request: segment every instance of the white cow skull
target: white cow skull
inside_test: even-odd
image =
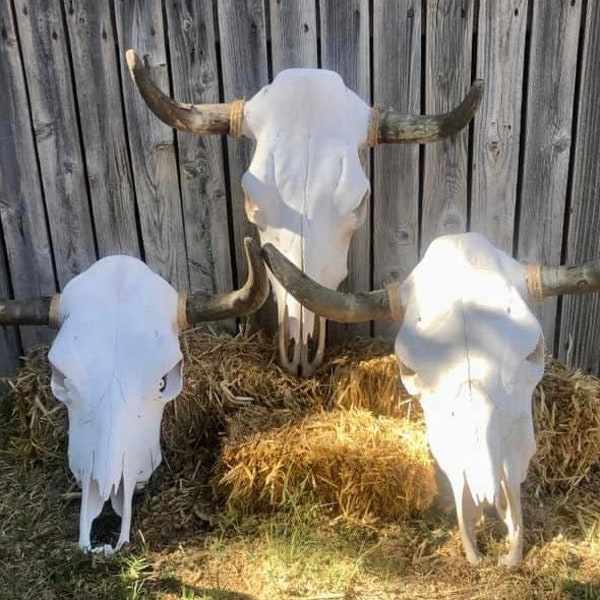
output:
[[[352,235],[364,220],[370,184],[361,164],[359,151],[369,145],[396,142],[422,143],[441,139],[458,131],[470,121],[481,99],[483,84],[477,80],[461,105],[447,115],[425,116],[402,115],[391,109],[373,109],[348,88],[336,72],[316,69],[291,69],[280,72],[271,84],[264,87],[249,101],[214,105],[185,105],[168,98],[150,81],[139,58],[133,50],[128,50],[127,59],[133,79],[151,110],[169,126],[196,133],[224,133],[251,138],[256,142],[253,159],[241,182],[246,196],[245,208],[248,219],[257,226],[261,242],[273,244],[294,264],[320,284],[335,290],[347,274],[347,255]],[[314,315],[299,304],[271,277],[278,307],[280,361],[290,372],[310,375],[321,362],[325,343],[325,319],[315,322]],[[314,357],[309,357],[308,340],[314,337],[318,340]],[[289,344],[293,341],[291,360],[289,354]]]
[[[474,528],[485,503],[495,506],[507,525],[510,550],[500,561],[507,566],[518,566],[522,557],[523,529],[520,496],[520,487],[535,449],[531,404],[532,391],[543,374],[544,346],[541,328],[525,301],[563,293],[591,292],[600,290],[600,260],[580,267],[556,268],[522,265],[492,245],[480,234],[467,233],[436,238],[423,258],[400,287],[363,294],[340,294],[319,286],[296,269],[271,246],[264,246],[263,254],[272,272],[290,292],[311,310],[332,320],[351,322],[398,315],[401,320],[394,349],[400,363],[402,380],[409,392],[419,396],[424,412],[431,451],[449,479],[453,490],[462,540],[469,561],[474,564],[482,560],[475,545]]]
[[[3,301],[0,305],[0,324],[50,324],[60,327],[48,355],[52,368],[51,388],[55,397],[67,405],[69,424],[69,467],[82,489],[79,535],[79,547],[91,551],[91,526],[109,498],[116,513],[122,517],[120,534],[116,546],[104,545],[94,550],[109,553],[120,549],[129,539],[134,487],[144,485],[161,461],[160,434],[161,419],[165,405],[180,393],[182,386],[182,357],[178,337],[178,331],[192,323],[246,314],[260,307],[268,292],[268,281],[258,248],[251,239],[246,239],[250,275],[247,284],[239,291],[210,297],[180,294],[138,259],[122,255],[104,258],[68,283],[60,296],[29,301]]]

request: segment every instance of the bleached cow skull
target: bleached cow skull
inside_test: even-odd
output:
[[[95,550],[111,553],[129,540],[134,487],[145,484],[161,461],[160,428],[164,406],[180,393],[182,386],[182,357],[178,337],[179,331],[194,323],[244,315],[257,309],[268,295],[267,274],[255,243],[248,237],[245,242],[249,271],[248,279],[244,287],[238,291],[211,296],[179,294],[165,281],[138,259],[121,255],[104,258],[70,281],[58,297],[0,302],[0,324],[47,324],[60,328],[47,356],[52,367],[51,387],[55,397],[67,405],[69,424],[69,467],[82,489],[79,535],[79,547],[84,550],[91,550],[91,525],[109,498],[116,513],[122,517],[120,535],[114,549],[108,544]]]
[[[167,97],[150,81],[139,58],[133,50],[127,50],[127,60],[133,79],[149,107],[159,118],[172,127],[199,134],[230,134],[255,140],[255,150],[251,163],[242,180],[245,197],[245,208],[248,219],[257,226],[262,244],[271,243],[301,270],[326,287],[336,289],[347,274],[347,255],[352,235],[364,220],[370,184],[361,164],[359,151],[369,145],[404,142],[421,143],[436,141],[455,133],[468,124],[481,100],[483,82],[476,81],[463,102],[449,114],[429,116],[402,115],[390,108],[372,108],[345,86],[340,76],[333,71],[314,69],[291,69],[280,72],[271,84],[264,87],[249,101],[207,105],[182,104]],[[297,302],[271,277],[278,307],[280,363],[289,371],[309,375],[321,363],[325,342],[325,319],[315,320],[314,315]],[[314,357],[309,357],[308,338],[317,339]]]
[[[264,246],[263,254],[272,271],[290,293],[311,310],[329,319],[346,322],[395,317],[400,323],[395,345],[403,383],[410,393],[418,396],[423,407],[431,452],[449,479],[453,490],[461,536],[468,560],[475,565],[481,560],[475,541],[474,527],[486,503],[497,508],[508,528],[509,552],[500,559],[505,566],[517,566],[522,558],[523,528],[519,485],[524,480],[535,445],[531,406],[532,392],[543,374],[544,346],[541,327],[527,305],[528,301],[558,294],[600,291],[600,260],[579,267],[524,266],[496,248],[478,233],[441,236],[433,241],[421,261],[402,284],[365,294],[341,294],[328,290],[308,279],[271,246]]]

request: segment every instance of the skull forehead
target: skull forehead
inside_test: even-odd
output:
[[[355,209],[369,189],[369,183],[360,162],[358,149],[366,137],[371,108],[346,87],[339,75],[330,71],[303,69],[292,69],[279,74],[271,85],[264,88],[245,106],[244,121],[255,136],[257,143],[251,163],[242,183],[247,193],[255,202],[272,205],[284,204],[293,208],[297,214],[269,215],[270,225],[279,216],[288,229],[294,219],[313,218],[323,222],[329,213],[334,217],[345,214]]]
[[[62,324],[50,351],[49,358],[53,365],[78,382],[83,392],[88,387],[93,388],[101,382],[106,386],[108,376],[117,376],[122,383],[150,378],[150,382],[138,381],[138,385],[151,384],[181,358],[176,326],[178,295],[174,289],[139,260],[124,256],[113,256],[100,260],[86,271],[69,282],[61,295],[59,311]]]
[[[350,143],[356,146],[365,139],[371,108],[352,91],[346,87],[341,77],[336,72],[320,69],[288,69],[279,73],[270,85],[264,87],[250,100],[246,103],[244,110],[244,123],[258,140],[269,133],[276,135],[282,133],[287,137],[301,136],[308,132],[316,138],[338,140]]]
[[[507,268],[512,269],[511,259],[480,236],[465,234],[456,236],[445,236],[430,247],[403,287],[403,296],[407,306],[404,320],[396,340],[396,352],[403,362],[419,374],[419,378],[423,383],[434,385],[449,378],[459,382],[471,378],[493,381],[510,379],[511,374],[519,370],[540,340],[541,327],[507,274]]]

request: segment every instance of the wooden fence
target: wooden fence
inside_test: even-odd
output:
[[[211,136],[195,136],[172,131],[151,114],[132,85],[123,52],[131,46],[148,60],[153,80],[180,99],[204,103],[251,96],[281,70],[290,67],[319,67],[336,70],[364,100],[418,113],[444,111],[460,101],[475,76],[487,81],[483,102],[470,128],[449,141],[425,146],[388,146],[375,148],[370,158],[372,189],[369,217],[352,242],[346,288],[361,291],[407,275],[431,240],[439,234],[475,229],[523,261],[579,262],[600,254],[600,46],[600,3],[593,0],[107,0],[0,0],[0,218],[1,222],[0,297],[25,297],[53,293],[101,256],[120,252],[140,257],[176,287],[210,292],[230,289],[243,274],[242,237],[252,230],[244,215],[240,179],[253,151],[248,141]],[[552,300],[538,308],[549,348],[571,363],[598,374],[600,368],[600,313],[598,296]],[[0,337],[0,372],[11,373],[23,348],[52,339],[47,328],[5,328]],[[359,334],[394,335],[389,322],[347,327],[330,324],[330,337]]]

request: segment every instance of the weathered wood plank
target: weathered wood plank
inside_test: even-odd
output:
[[[114,3],[118,34],[121,70],[128,136],[142,235],[142,242],[145,261],[149,266],[179,290],[186,290],[189,286],[185,240],[174,144],[174,133],[148,109],[131,80],[124,58],[125,51],[129,48],[135,48],[145,62],[151,77],[162,90],[169,90],[163,18],[161,0],[129,0],[125,2],[121,0]]]
[[[88,2],[84,0],[64,0],[80,119],[96,237],[100,256],[118,253],[139,257],[140,251],[135,220],[135,199],[122,110],[118,63],[120,58],[115,55],[115,36],[111,20],[109,2]]]
[[[596,43],[600,36],[600,2],[587,2],[587,13],[583,17],[586,23],[581,70],[581,82],[578,108],[578,124],[575,145],[574,169],[572,187],[570,194],[570,215],[568,231],[567,264],[579,263],[600,255],[600,204],[599,200],[600,188],[600,105],[600,54]],[[600,294],[594,294],[589,296],[568,296],[564,298],[560,326],[559,358],[597,375],[600,371]]]
[[[374,255],[373,288],[380,288],[391,281],[406,278],[418,260],[419,154],[419,145],[387,144],[376,147],[374,155],[373,224],[373,251]],[[416,0],[402,0],[398,2],[376,2],[373,6],[374,70],[374,105],[392,106],[398,110],[418,114],[420,110],[421,88],[421,3]],[[397,324],[388,321],[375,323],[374,331],[377,336],[394,338],[397,332]]]
[[[528,67],[528,83],[524,149],[517,254],[519,260],[530,263],[543,262],[554,265],[560,264],[571,144],[571,136],[579,34],[582,1],[561,0],[557,2],[533,4],[530,51]],[[557,299],[553,298],[534,308],[542,325],[547,347],[553,351],[557,313]]]
[[[37,3],[30,0],[19,0],[14,4],[26,78],[29,94],[37,149],[51,234],[52,245],[59,285],[61,289],[71,278],[84,270],[95,261],[96,256],[79,134],[66,38],[59,0],[47,0],[42,11]]]
[[[53,264],[40,177],[38,168],[20,51],[9,0],[4,0],[0,5],[0,85],[3,91],[0,95],[0,212],[13,293],[16,298],[23,298],[53,294],[56,290]],[[53,336],[53,332],[46,327],[22,327],[21,340],[25,349],[35,345],[48,342]],[[6,355],[6,348],[0,352],[0,373],[11,366],[4,365],[1,357]],[[8,282],[3,282],[3,294],[8,291]],[[6,345],[6,338],[1,342]]]
[[[16,327],[0,327],[0,377],[13,375],[19,365],[20,346]],[[9,298],[9,287],[8,285],[9,275],[7,271],[7,265],[4,245],[0,242],[0,298]],[[24,330],[27,328],[23,327],[20,329]]]
[[[368,103],[371,103],[370,91],[369,6],[368,0],[349,0],[340,7],[340,3],[333,0],[320,0],[321,64],[322,68],[334,70],[342,77],[347,87],[353,90]],[[355,291],[365,291],[371,289],[371,217],[368,209],[365,222],[356,232],[351,242],[348,260],[348,277],[340,288]],[[337,342],[357,335],[366,336],[370,335],[370,324],[346,325],[329,323],[329,337],[332,342]],[[370,165],[368,150],[366,165]]]
[[[469,228],[487,236],[490,241],[506,252],[512,253],[513,247],[521,117],[526,25],[527,21],[527,0],[507,0],[499,3],[494,0],[481,0],[479,9],[476,76],[481,77],[485,74],[486,85],[484,97],[474,119],[471,208]]]
[[[429,0],[427,4],[425,52],[425,105],[427,113],[446,112],[458,104],[466,94],[471,82],[472,32],[473,22],[473,0]],[[467,161],[468,130],[465,129],[451,138],[425,146],[425,153],[421,234],[421,248],[424,252],[432,240],[439,235],[465,231],[467,227]]]
[[[273,77],[282,70],[289,68],[318,68],[316,7],[314,0],[297,0],[293,2],[283,2],[279,0],[270,0],[270,22]]]
[[[177,138],[180,178],[191,290],[211,293],[228,291],[233,287],[232,264],[228,225],[228,212],[223,161],[223,140],[221,136],[198,135],[177,131]],[[208,2],[190,3],[169,0],[166,4],[169,52],[170,57],[174,96],[182,101],[198,103],[219,103],[219,75],[216,52],[215,27],[212,4]],[[223,323],[210,325],[234,330],[235,319]]]
[[[225,101],[229,101],[239,98],[250,98],[265,85],[269,83],[266,40],[266,19],[263,2],[259,0],[221,0],[218,4],[218,16],[221,45],[221,60]],[[255,227],[247,220],[244,210],[244,200],[241,185],[241,177],[249,165],[252,155],[252,144],[249,140],[228,138],[227,143],[230,187],[238,280],[242,281],[246,273],[246,268],[243,247],[243,237],[247,235],[257,236]]]

